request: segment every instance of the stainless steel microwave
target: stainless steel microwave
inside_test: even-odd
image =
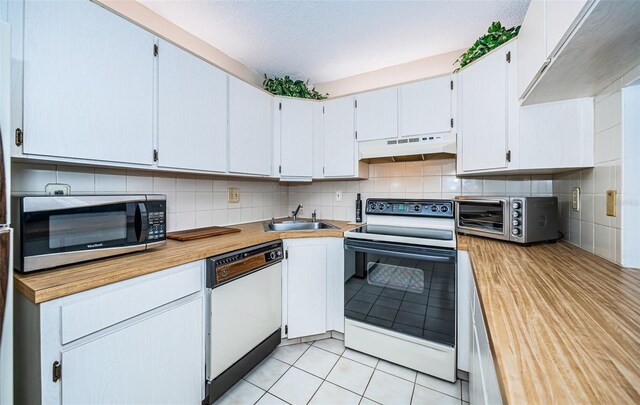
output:
[[[13,197],[14,217],[13,223],[16,224],[15,266],[18,271],[25,272],[46,269],[69,264],[142,250],[166,244],[166,195],[65,195],[63,196],[31,196]]]
[[[558,237],[558,203],[556,197],[456,197],[455,202],[456,231],[460,233],[481,236],[524,244],[543,241],[556,241]]]

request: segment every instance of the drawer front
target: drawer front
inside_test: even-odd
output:
[[[61,301],[62,345],[153,309],[202,290],[202,283],[204,267],[203,260],[179,266],[157,273],[103,287],[90,291],[77,294]]]

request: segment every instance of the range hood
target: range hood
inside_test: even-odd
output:
[[[448,157],[456,154],[456,140],[454,132],[445,134],[427,135],[390,139],[363,141],[358,143],[359,153],[359,159],[368,163],[385,162],[400,162],[425,160],[442,157],[444,154]]]

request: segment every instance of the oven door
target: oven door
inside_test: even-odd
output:
[[[456,208],[455,212],[456,220],[456,227],[459,232],[482,236],[486,236],[498,239],[509,240],[510,219],[509,212],[509,198],[485,199],[467,199],[461,198],[456,200]]]
[[[20,234],[22,271],[27,271],[58,266],[132,251],[144,249],[147,235],[148,218],[146,205],[144,201],[128,199],[123,201],[104,202],[93,205],[91,196],[79,196],[74,200],[61,198],[59,206],[53,206],[50,201],[39,203],[36,196],[31,201],[26,196],[21,202]],[[41,210],[39,204],[46,204],[48,209]],[[65,200],[71,206],[64,208]]]
[[[432,248],[420,246],[363,240],[345,239],[345,317],[401,333],[439,343],[451,347],[455,347],[456,337],[456,251],[452,249]]]

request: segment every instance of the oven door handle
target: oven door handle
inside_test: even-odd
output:
[[[413,259],[434,261],[435,262],[448,263],[456,261],[454,254],[445,256],[434,255],[395,251],[383,249],[369,248],[359,246],[355,246],[345,245],[345,250],[377,254],[387,255],[395,257],[408,258]]]

